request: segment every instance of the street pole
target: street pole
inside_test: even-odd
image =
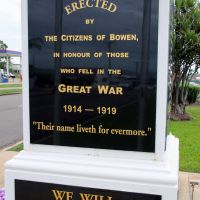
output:
[[[8,77],[9,75],[9,57],[7,55],[6,60],[6,66]]]

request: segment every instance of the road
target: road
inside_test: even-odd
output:
[[[0,96],[0,150],[3,146],[4,147],[19,141],[22,140],[23,135],[22,126],[22,95],[20,94],[16,95],[10,95]]]

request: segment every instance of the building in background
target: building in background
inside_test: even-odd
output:
[[[4,58],[5,60],[6,65],[5,69],[1,69],[0,72],[0,82],[8,82],[8,78],[15,78],[15,75],[12,73],[18,74],[21,78],[21,70],[22,72],[21,63],[21,52],[10,50],[0,50],[0,58]],[[13,58],[19,58],[19,64],[13,64],[9,61]]]

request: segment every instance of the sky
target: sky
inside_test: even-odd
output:
[[[0,40],[2,40],[8,45],[8,49],[10,50],[21,51],[21,0],[0,0],[0,11],[1,15],[0,20]]]

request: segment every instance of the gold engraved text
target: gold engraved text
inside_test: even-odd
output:
[[[72,3],[68,5],[64,8],[68,16],[69,15],[72,13],[82,9],[89,8],[99,8],[107,11],[113,13],[117,11],[117,5],[107,0],[78,0],[80,1],[72,2]]]

